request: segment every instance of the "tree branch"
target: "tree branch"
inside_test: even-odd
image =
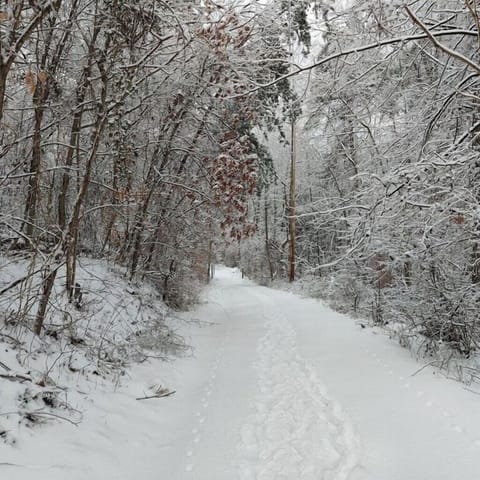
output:
[[[174,391],[169,391],[165,393],[161,394],[157,394],[149,396],[139,397],[135,399],[140,401],[143,400],[158,398],[162,398],[170,396],[176,393],[175,389]]]
[[[432,42],[436,46],[445,53],[452,57],[457,59],[466,64],[480,74],[480,65],[474,62],[460,53],[444,45],[438,41],[435,35],[436,32],[431,32],[428,28],[415,14],[408,6],[405,6],[405,10],[414,23],[418,25],[420,29],[424,31],[426,35]],[[478,32],[470,32],[473,34],[478,37]]]
[[[294,71],[279,77],[267,83],[258,85],[254,88],[242,93],[228,97],[230,99],[243,97],[254,93],[262,89],[270,87],[282,81],[301,73],[312,70],[331,61],[354,53],[358,53],[398,43],[404,43],[416,40],[446,36],[464,35],[473,36],[477,36],[477,32],[469,30],[459,29],[452,29],[426,33],[393,38],[353,48],[330,55],[306,67],[299,67]],[[480,71],[480,67],[477,65],[478,71]]]

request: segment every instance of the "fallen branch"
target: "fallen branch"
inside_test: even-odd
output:
[[[7,365],[0,361],[0,367],[1,367],[7,371],[11,371],[11,368],[7,366]]]
[[[28,279],[28,278],[41,272],[43,268],[40,268],[33,272],[34,273],[29,273],[22,277],[12,282],[11,283],[0,290],[0,296],[4,294],[11,289],[15,287],[19,284]]]
[[[0,416],[17,415],[24,418],[33,417],[37,416],[38,417],[47,416],[62,420],[71,424],[77,426],[81,423],[80,421],[76,422],[66,417],[56,414],[48,412],[38,411],[22,411],[24,412],[16,411],[12,411],[8,412],[0,412]]]
[[[49,412],[33,411],[35,412],[27,412],[26,411],[25,416],[29,415],[30,416],[40,416],[38,417],[45,416],[49,416],[69,423],[77,427],[81,422],[79,421],[77,422],[63,416]]]
[[[409,376],[413,377],[416,376],[418,374],[426,368],[430,366],[438,367],[438,360],[434,360],[424,365]]]
[[[13,381],[26,382],[24,381],[32,382],[32,380],[30,377],[19,374],[0,374],[0,378],[6,379],[12,381]]]
[[[136,400],[144,400],[158,398],[168,397],[176,393],[176,391],[175,390],[164,393],[150,396],[147,396],[136,398]]]

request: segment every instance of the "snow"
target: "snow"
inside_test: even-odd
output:
[[[242,278],[238,270],[217,266],[215,279],[205,292],[203,302],[195,311],[181,315],[176,321],[178,330],[194,348],[190,354],[168,362],[153,359],[128,369],[117,385],[104,381],[97,384],[83,382],[72,395],[84,417],[78,426],[62,421],[14,432],[17,442],[13,445],[0,443],[0,479],[25,480],[33,474],[38,480],[95,479],[241,480],[471,480],[477,477],[480,448],[480,397],[461,384],[445,378],[437,371],[414,360],[407,351],[378,331],[360,328],[352,319],[333,312],[315,300],[303,299],[293,294],[260,287]],[[137,398],[151,395],[160,386],[176,392],[172,396],[143,400]],[[0,395],[4,388],[16,388],[17,382],[2,381]],[[12,360],[1,351],[0,361]]]

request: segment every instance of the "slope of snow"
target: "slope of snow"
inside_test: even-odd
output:
[[[192,354],[168,363],[155,360],[129,369],[117,388],[104,383],[85,393],[83,421],[78,427],[62,422],[24,433],[15,445],[0,444],[0,479],[25,480],[33,474],[40,480],[80,479],[125,480],[134,478],[180,480],[429,480],[470,480],[478,478],[478,460],[480,452],[480,397],[413,360],[405,350],[383,336],[357,326],[352,319],[335,313],[313,300],[301,299],[293,294],[271,290],[241,279],[238,271],[218,267],[216,277],[205,293],[205,301],[194,312],[180,316],[179,330],[193,346]],[[160,385],[176,392],[173,396],[144,400],[135,399],[151,394]]]

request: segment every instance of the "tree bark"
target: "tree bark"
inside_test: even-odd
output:
[[[296,254],[295,250],[296,246],[296,223],[295,219],[296,207],[296,201],[295,197],[296,193],[296,170],[295,166],[296,160],[295,124],[295,121],[292,117],[291,124],[290,161],[290,179],[289,196],[288,219],[289,243],[289,281],[291,282],[295,281]]]
[[[45,318],[47,308],[51,293],[57,273],[59,267],[57,267],[52,270],[47,266],[46,275],[43,281],[42,294],[40,299],[34,326],[34,332],[36,335],[40,335],[42,330]]]
[[[30,165],[30,175],[27,190],[27,195],[25,207],[25,233],[28,237],[32,238],[34,234],[35,225],[37,214],[37,208],[39,197],[41,166],[41,129],[44,110],[44,101],[48,95],[44,95],[44,89],[40,82],[36,88],[33,99],[34,107],[34,125],[32,143],[32,155]]]
[[[274,271],[271,253],[271,248],[270,244],[268,218],[268,207],[267,200],[265,194],[264,203],[264,212],[265,234],[265,247],[268,265],[269,267],[270,280],[273,281],[274,279]]]

